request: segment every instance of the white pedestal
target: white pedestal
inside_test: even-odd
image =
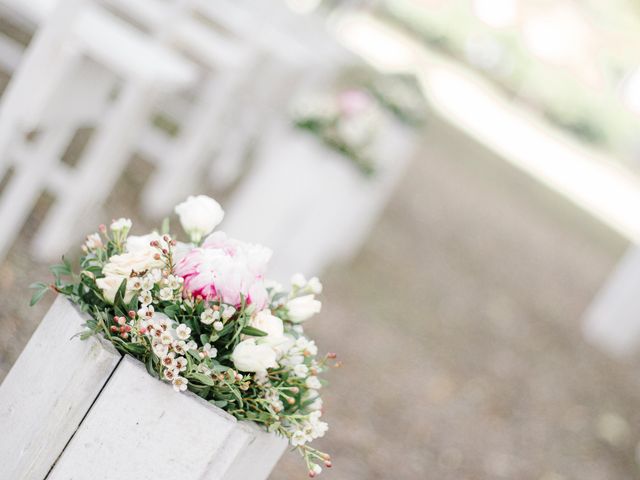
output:
[[[169,386],[150,376],[140,362],[128,356],[122,357],[108,342],[95,338],[85,341],[71,337],[82,329],[83,315],[67,300],[60,296],[45,317],[0,388],[0,469],[7,479],[126,479],[158,479],[167,478],[219,480],[266,479],[288,444],[285,439],[267,433],[252,423],[242,422],[190,392],[178,394]]]

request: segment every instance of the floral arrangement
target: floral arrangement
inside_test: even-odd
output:
[[[407,75],[374,75],[368,70],[358,69],[348,73],[352,78],[347,82],[350,86],[343,88],[332,94],[320,94],[304,98],[295,102],[292,113],[293,122],[297,127],[308,131],[316,135],[326,144],[346,156],[367,176],[373,175],[377,167],[371,152],[372,144],[381,129],[381,120],[384,109],[407,125],[417,128],[424,124],[427,110],[426,102],[415,77]]]
[[[378,132],[381,115],[380,110],[374,98],[366,91],[362,89],[348,89],[333,95],[320,95],[301,100],[294,107],[292,115],[294,123],[297,127],[309,131],[317,136],[326,144],[346,156],[367,176],[375,173],[375,164],[370,151],[372,143]]]
[[[305,279],[301,274],[292,276],[290,291],[264,278],[271,251],[264,247],[229,238],[222,232],[211,233],[225,214],[217,201],[205,196],[190,197],[174,209],[190,242],[178,242],[168,231],[168,220],[161,231],[141,236],[130,235],[132,220],[122,218],[88,236],[83,246],[79,273],[74,273],[69,262],[50,267],[56,281],[52,285],[36,283],[32,304],[37,302],[49,288],[66,296],[90,316],[80,338],[101,334],[121,352],[139,359],[151,375],[172,385],[176,392],[189,390],[241,420],[253,421],[272,432],[284,436],[303,457],[311,477],[321,473],[322,466],[331,467],[330,456],[310,446],[311,441],[324,435],[329,426],[322,420],[321,373],[334,364],[335,353],[319,357],[317,345],[304,334],[303,323],[321,310],[321,303],[314,297],[323,290],[318,278]]]

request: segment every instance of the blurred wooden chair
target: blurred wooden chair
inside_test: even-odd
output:
[[[0,224],[5,233],[0,240],[0,256],[5,254],[42,190],[53,190],[56,200],[39,230],[33,244],[34,253],[40,258],[60,254],[66,249],[75,225],[85,213],[104,201],[127,162],[142,125],[147,122],[151,107],[160,95],[181,89],[195,82],[197,72],[192,63],[155,42],[99,5],[81,0],[59,2],[46,0],[25,3],[15,0],[2,0],[6,6],[11,6],[40,26],[2,98],[0,109],[0,157],[12,163],[13,173],[0,200]],[[94,121],[96,130],[76,166],[71,168],[60,162],[60,157],[79,125]],[[35,139],[29,139],[27,134],[36,131]]]

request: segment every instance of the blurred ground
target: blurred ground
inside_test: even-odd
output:
[[[476,480],[505,478],[523,480],[624,480],[638,477],[635,449],[640,436],[638,361],[615,362],[583,343],[578,328],[581,314],[623,251],[626,244],[555,195],[526,178],[452,128],[435,120],[429,124],[423,147],[361,254],[350,265],[336,266],[325,277],[324,311],[310,329],[322,348],[339,352],[345,366],[331,375],[325,403],[331,430],[319,445],[333,454],[335,467],[326,477],[338,480],[383,479]],[[45,266],[34,265],[26,252],[17,245],[0,271],[0,380],[5,375],[51,300],[29,310],[27,284],[48,278]],[[135,203],[136,187],[146,176],[146,165],[139,161],[130,168],[106,209],[105,220],[126,213],[136,219]],[[294,453],[283,459],[272,476],[273,480],[305,479],[304,468]],[[35,211],[34,224],[47,206],[45,198]],[[33,225],[27,225],[21,236],[28,238]]]

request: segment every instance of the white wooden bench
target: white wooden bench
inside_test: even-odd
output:
[[[129,356],[122,357],[108,342],[94,337],[84,340],[72,336],[81,331],[85,317],[66,298],[58,297],[0,387],[0,477],[13,480],[123,479],[150,480],[177,478],[184,480],[261,480],[266,478],[287,446],[287,440],[265,432],[252,423],[242,422],[190,392],[177,393],[170,386],[150,376],[142,364]]]

